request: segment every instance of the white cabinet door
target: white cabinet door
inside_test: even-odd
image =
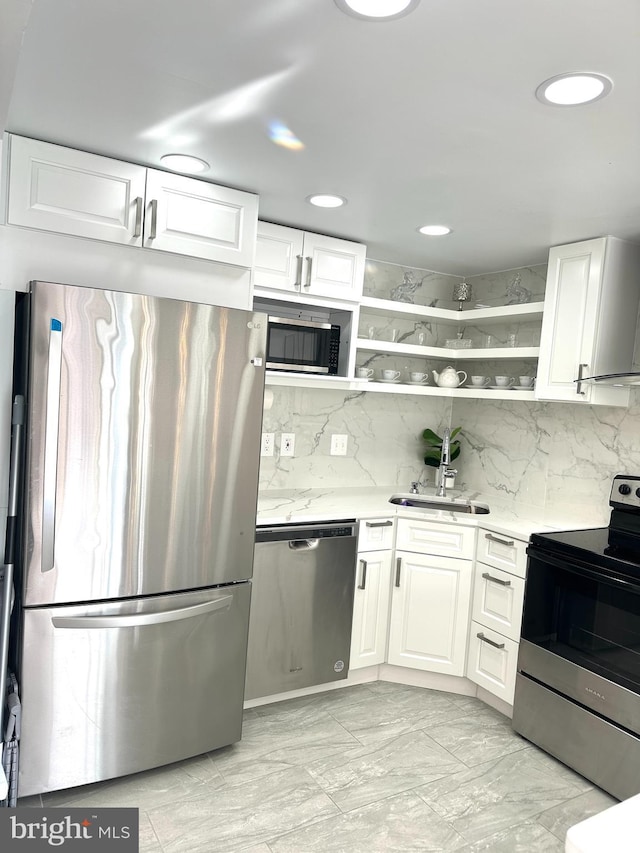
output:
[[[351,300],[357,300],[362,296],[366,247],[361,244],[316,234],[305,233],[304,248],[305,271],[302,286],[302,292],[320,296]]]
[[[361,244],[316,234],[270,223],[259,222],[253,277],[253,285],[258,288],[267,288],[305,295],[355,301],[359,300],[363,288],[366,247]]]
[[[255,256],[252,279],[254,286],[272,288],[294,293],[300,291],[302,282],[303,250],[304,233],[296,229],[260,221],[258,227]]]
[[[550,249],[537,379],[535,392],[538,399],[609,405],[628,405],[630,390],[576,382],[580,377],[629,371],[632,366],[639,295],[637,283],[640,275],[640,247],[611,237],[605,237]]]
[[[472,527],[464,527],[453,524],[447,524],[402,518],[398,520],[396,546],[400,550],[412,551],[424,554],[431,554],[457,558],[472,559],[474,554],[476,530]]]
[[[71,235],[91,238],[129,245],[141,245],[143,207],[145,187],[145,168],[136,165],[47,143],[16,136],[9,136],[9,158],[8,223]]]
[[[524,579],[507,573],[499,569],[476,562],[475,571],[472,618],[476,621],[508,637],[515,642],[519,643],[525,583]]]
[[[350,670],[379,664],[385,662],[387,642],[392,556],[392,551],[359,552],[357,562],[350,660]]]
[[[250,267],[254,260],[257,220],[257,196],[244,192],[171,173],[148,169],[147,173],[144,245],[156,249],[242,266]]]
[[[513,704],[517,666],[518,644],[476,622],[471,622],[468,663],[466,674],[469,679],[511,705]]]
[[[458,676],[464,676],[472,577],[472,562],[465,560],[421,555],[397,550],[392,597],[388,655],[387,660],[391,664]]]

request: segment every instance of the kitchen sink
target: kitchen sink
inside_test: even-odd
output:
[[[414,509],[435,510],[473,514],[487,514],[491,511],[486,504],[455,498],[422,497],[418,495],[408,494],[400,494],[394,495],[389,499],[389,503]]]

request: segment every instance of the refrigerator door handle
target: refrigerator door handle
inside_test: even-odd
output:
[[[187,607],[154,613],[99,616],[66,616],[52,617],[51,621],[54,627],[59,628],[83,629],[106,628],[140,627],[178,621],[203,615],[217,611],[229,610],[233,600],[233,595],[226,595],[218,599]]]
[[[56,496],[60,399],[62,354],[62,324],[60,320],[52,318],[50,322],[46,402],[44,449],[43,482],[42,536],[41,549],[41,573],[51,571],[54,567]]]

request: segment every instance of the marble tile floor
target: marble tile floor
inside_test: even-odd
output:
[[[566,828],[614,804],[616,800],[512,732],[509,720],[475,698],[382,682],[375,682],[246,710],[241,743],[169,766],[120,779],[19,800],[19,805],[67,806],[134,806],[140,809],[140,853],[218,853],[243,850],[253,853],[400,853],[404,851],[459,851],[463,853],[562,853]]]

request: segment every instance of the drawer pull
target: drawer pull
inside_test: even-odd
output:
[[[402,558],[398,557],[396,564],[395,586],[400,588],[400,580],[401,568]]]
[[[390,520],[378,522],[372,522],[366,521],[365,524],[366,527],[375,528],[383,527],[392,526],[393,522]]]
[[[499,644],[485,636],[481,631],[475,636],[482,641],[498,649],[505,649],[505,644],[503,643]]]
[[[493,582],[505,587],[511,587],[511,580],[504,580],[493,576],[486,572],[482,574],[482,578]]]
[[[501,539],[490,533],[486,533],[485,538],[503,545],[510,547],[514,546],[514,540],[505,540]]]
[[[358,589],[364,590],[366,586],[367,566],[367,561],[362,559],[359,561],[362,567],[361,580],[359,586],[358,584]]]

